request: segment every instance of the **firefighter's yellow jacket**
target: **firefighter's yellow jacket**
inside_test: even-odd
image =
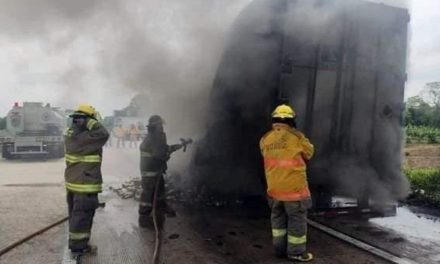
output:
[[[140,133],[139,129],[135,126],[132,126],[129,131],[130,139],[131,140],[137,140]]]
[[[114,131],[115,137],[123,139],[121,138],[125,138],[126,134],[126,130],[124,128],[120,127],[115,127]]]
[[[260,141],[260,147],[264,162],[265,173],[268,187],[267,194],[274,199],[282,201],[298,201],[310,198],[310,192],[308,187],[306,171],[306,161],[312,157],[314,152],[314,147],[302,133],[295,129],[285,124],[275,123],[272,130],[266,133]]]

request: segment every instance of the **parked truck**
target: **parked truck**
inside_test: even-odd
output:
[[[39,102],[24,102],[22,106],[15,102],[13,107],[8,113],[6,119],[6,129],[0,132],[0,142],[2,149],[2,154],[3,158],[8,159],[35,158],[61,158],[64,154],[63,131],[66,126],[66,120],[65,113],[58,108],[52,107],[48,104],[44,105]]]
[[[232,26],[212,88],[208,130],[195,156],[196,183],[211,189],[212,193],[227,195],[265,195],[265,183],[258,141],[270,127],[270,114],[278,103],[290,103],[296,111],[298,128],[306,134],[315,146],[316,154],[308,165],[308,173],[313,195],[315,208],[330,208],[336,206],[332,201],[335,196],[354,197],[358,208],[368,208],[375,203],[383,207],[389,202],[404,197],[408,189],[406,178],[401,174],[402,124],[404,105],[404,90],[406,79],[407,33],[409,14],[406,9],[365,1],[321,0],[253,0],[241,13]]]

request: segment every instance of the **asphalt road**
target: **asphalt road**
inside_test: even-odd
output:
[[[163,239],[160,263],[180,263],[185,264],[226,263],[235,264],[254,263],[267,264],[271,263],[284,264],[291,263],[285,260],[275,258],[272,253],[270,225],[268,219],[251,215],[241,210],[218,209],[212,208],[199,209],[182,207],[177,207],[177,218],[170,218],[166,222]],[[122,200],[113,193],[107,191],[102,197],[107,203],[106,208],[97,211],[92,236],[92,243],[98,246],[98,254],[94,256],[87,256],[83,258],[82,264],[132,264],[151,263],[151,258],[154,245],[154,231],[146,229],[140,229],[137,224],[137,202],[130,199]],[[29,264],[33,263],[56,264],[68,264],[73,263],[66,247],[66,240],[67,226],[64,224],[28,242],[0,258],[0,264]],[[371,255],[314,229],[309,229],[309,248],[315,255],[317,259],[311,263],[383,264],[388,263]]]
[[[0,250],[16,241],[64,217],[67,213],[65,197],[64,180],[64,172],[65,164],[63,159],[42,161],[17,160],[11,161],[0,158]],[[104,150],[103,173],[104,180],[107,185],[112,183],[124,181],[129,178],[138,176],[138,154],[136,149],[122,149],[110,148]]]
[[[244,217],[228,211],[206,210],[190,211],[181,207],[178,216],[167,221],[164,238],[162,263],[286,263],[281,260],[274,259],[272,255],[270,231],[268,219],[264,218],[257,219]],[[49,224],[66,215],[65,191],[63,185],[64,160],[42,161],[12,161],[0,160],[0,249]],[[106,208],[97,211],[92,238],[93,243],[99,246],[98,257],[89,259],[84,263],[149,263],[153,239],[153,233],[140,230],[137,225],[137,203],[132,200],[122,200],[107,190],[100,198],[108,203]],[[29,241],[23,245],[0,257],[0,264],[62,263],[66,255],[67,226],[63,224]],[[315,263],[383,263],[382,261],[364,252],[315,230],[310,230],[310,248],[317,256]],[[139,176],[138,165],[139,159],[137,149],[122,149],[110,148],[104,150],[103,173],[106,187]]]

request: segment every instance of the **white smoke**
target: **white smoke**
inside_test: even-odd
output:
[[[72,108],[77,104],[86,101],[95,105],[107,114],[111,114],[113,109],[121,108],[127,105],[132,96],[139,92],[151,94],[154,111],[172,119],[169,124],[174,124],[178,120],[186,120],[186,125],[199,118],[207,101],[210,86],[223,46],[225,33],[236,16],[249,0],[208,1],[198,0],[143,1],[135,0],[120,1],[108,0],[77,1],[63,0],[26,0],[20,1],[2,0],[0,12],[0,59],[0,64],[9,77],[0,79],[0,84],[4,93],[15,95],[14,100],[49,101],[56,105]],[[181,121],[175,128],[185,126]],[[7,106],[12,102],[2,102]]]
[[[391,6],[403,8],[409,8],[410,4],[410,0],[368,0],[369,2],[380,3]]]

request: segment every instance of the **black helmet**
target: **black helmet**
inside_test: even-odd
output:
[[[158,115],[152,115],[149,119],[148,123],[148,127],[160,125],[163,125],[165,123],[163,119]]]

